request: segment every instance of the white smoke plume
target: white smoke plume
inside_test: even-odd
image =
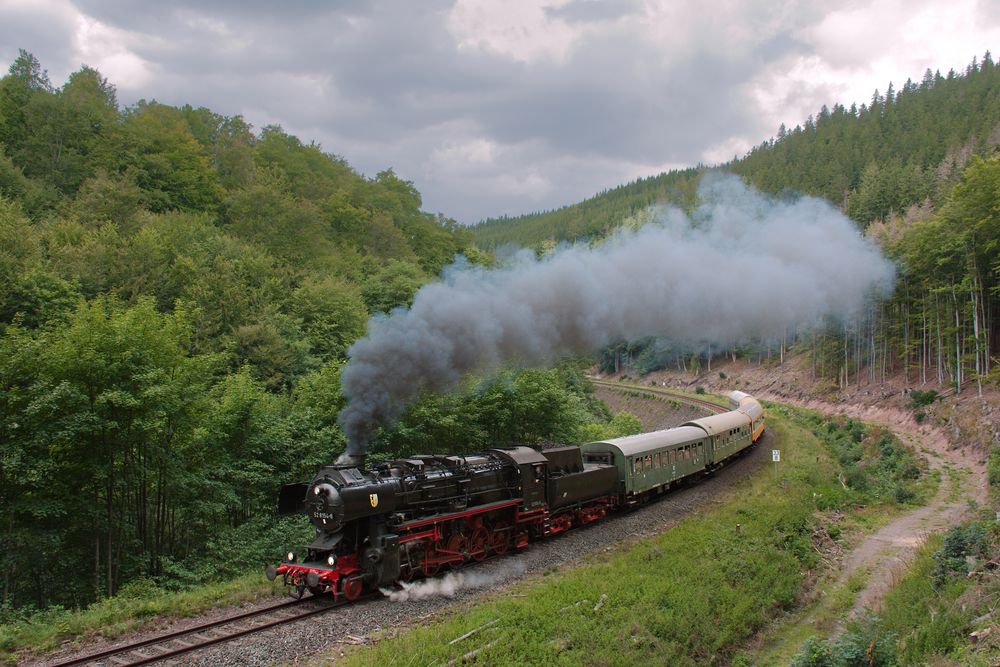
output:
[[[397,590],[389,589],[379,589],[392,602],[402,602],[425,599],[435,597],[454,597],[459,590],[482,588],[492,586],[505,580],[522,574],[526,568],[526,563],[522,560],[514,559],[499,570],[488,574],[471,571],[463,571],[451,572],[442,577],[423,580],[413,583],[400,582],[401,589]]]
[[[544,364],[568,354],[591,353],[615,341],[652,337],[666,338],[679,345],[729,346],[742,341],[773,339],[789,327],[806,327],[827,317],[846,318],[857,312],[873,292],[888,293],[894,281],[894,267],[849,219],[824,200],[808,197],[781,199],[761,194],[731,175],[707,174],[698,189],[702,203],[690,217],[676,209],[662,209],[657,222],[618,235],[596,248],[583,245],[567,247],[539,260],[525,251],[508,266],[494,270],[456,265],[446,271],[442,281],[426,285],[417,292],[411,307],[371,319],[368,335],[349,348],[350,359],[342,374],[342,386],[349,403],[339,415],[348,439],[348,454],[362,454],[379,427],[394,421],[421,390],[450,390],[470,371],[488,371],[507,363]]]

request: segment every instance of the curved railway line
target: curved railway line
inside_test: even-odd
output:
[[[142,665],[165,661],[175,661],[181,656],[281,625],[290,624],[306,618],[322,614],[352,602],[343,598],[336,600],[310,598],[286,601],[263,608],[152,637],[95,653],[55,662],[47,663],[47,667],[74,667],[82,665],[112,665],[119,667]],[[587,378],[594,384],[621,390],[644,392],[703,407],[715,413],[726,412],[728,408],[713,402],[678,393],[659,387],[647,387],[591,378]],[[378,592],[362,596],[361,600],[382,597]]]
[[[587,379],[593,384],[618,390],[637,391],[668,397],[675,400],[706,408],[716,414],[720,414],[729,410],[729,408],[714,402],[694,397],[667,389],[654,386],[643,386],[588,377]]]
[[[155,662],[171,660],[185,654],[278,626],[291,623],[326,612],[350,602],[346,600],[336,601],[308,598],[301,600],[292,600],[192,627],[160,635],[103,651],[59,662],[49,663],[49,667],[71,667],[94,664],[111,665],[118,667],[143,665]],[[381,595],[376,593],[364,597],[370,598]]]

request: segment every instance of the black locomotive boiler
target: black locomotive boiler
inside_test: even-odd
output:
[[[689,422],[681,427],[588,444],[539,450],[528,447],[501,447],[470,455],[427,455],[395,460],[366,469],[359,464],[324,466],[311,482],[285,485],[279,495],[279,515],[306,513],[317,530],[315,540],[298,551],[290,551],[284,563],[266,568],[269,579],[280,577],[301,596],[306,591],[354,600],[367,590],[437,574],[442,568],[457,566],[528,546],[529,542],[601,519],[615,509],[650,499],[683,481],[715,469],[754,444],[764,432],[764,414],[757,400],[738,391],[730,395],[731,411]]]

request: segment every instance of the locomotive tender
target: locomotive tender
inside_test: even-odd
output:
[[[440,570],[526,547],[529,542],[599,520],[613,510],[640,504],[683,482],[716,469],[757,442],[765,430],[764,413],[758,401],[743,392],[730,393],[731,411],[691,421],[679,427],[587,444],[539,450],[528,447],[501,447],[470,455],[423,455],[391,461],[365,470],[354,464],[322,467],[312,482],[283,485],[279,499],[279,515],[305,513],[317,530],[314,542],[297,551],[290,551],[284,563],[266,568],[270,580],[280,577],[301,596],[306,589],[317,595],[329,592],[353,601],[365,591],[421,576],[432,577]]]

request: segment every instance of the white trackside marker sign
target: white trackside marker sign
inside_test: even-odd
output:
[[[780,450],[774,449],[772,451],[772,461],[775,462],[779,462],[780,460]]]

